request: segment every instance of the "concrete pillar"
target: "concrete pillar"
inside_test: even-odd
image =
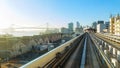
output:
[[[100,41],[100,45],[102,45],[102,41]]]
[[[105,41],[104,43],[104,49],[108,48],[107,47],[107,43]]]
[[[99,42],[97,42],[97,45],[99,45]]]
[[[104,42],[105,41],[102,41],[102,46]]]
[[[104,46],[108,43],[104,42]]]
[[[104,42],[105,46],[107,46],[107,44],[108,43]]]
[[[105,55],[108,57],[109,55],[108,54],[108,50],[104,50]]]
[[[99,40],[100,44],[102,43],[101,39],[100,42]]]
[[[116,57],[117,56],[117,52],[116,48],[113,48],[113,56]]]
[[[118,63],[117,59],[113,58],[111,58],[111,62],[112,62],[115,68],[120,68],[118,67]]]
[[[113,49],[111,45],[109,45],[109,51],[112,55],[113,53]]]
[[[106,49],[109,50],[109,44],[107,44]]]
[[[100,48],[103,52],[104,48],[103,50],[103,45],[100,45]]]
[[[120,51],[118,49],[117,52],[117,59],[120,63]]]

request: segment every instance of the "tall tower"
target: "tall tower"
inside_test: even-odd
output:
[[[76,28],[80,28],[80,24],[77,20],[76,24]]]
[[[68,28],[70,33],[73,33],[73,23],[71,22],[72,23],[68,23]]]
[[[95,29],[97,29],[97,23],[95,22],[92,23],[92,28]]]

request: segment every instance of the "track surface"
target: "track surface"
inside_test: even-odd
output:
[[[95,45],[92,40],[90,34],[86,33],[84,34],[78,38],[78,39],[73,42],[75,43],[70,43],[72,44],[68,47],[66,47],[65,51],[64,51],[61,53],[59,53],[55,56],[58,56],[51,61],[45,66],[43,67],[46,68],[104,68],[106,67],[102,66],[102,61],[100,61],[104,59],[99,58],[98,52],[95,46]]]

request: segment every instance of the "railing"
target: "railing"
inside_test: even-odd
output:
[[[104,60],[109,68],[115,68],[113,65],[104,53],[98,46],[98,44],[96,44],[96,43],[93,39],[92,37],[92,39],[96,47]]]

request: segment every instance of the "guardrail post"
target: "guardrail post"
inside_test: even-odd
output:
[[[107,43],[105,41],[104,43],[104,49],[108,48],[107,47]]]
[[[118,49],[117,52],[117,59],[120,63],[120,51]]]
[[[102,46],[104,43],[104,41],[102,41]]]
[[[110,54],[113,54],[113,47],[112,49],[111,45],[109,45],[109,50]]]
[[[108,57],[109,55],[108,54],[108,50],[104,50],[105,55]]]
[[[113,56],[116,57],[117,53],[116,48],[113,48]]]
[[[120,68],[118,66],[118,62],[115,58],[111,58],[111,62],[112,62],[115,68]]]
[[[100,48],[103,52],[104,48],[103,50],[103,45],[100,45]]]

